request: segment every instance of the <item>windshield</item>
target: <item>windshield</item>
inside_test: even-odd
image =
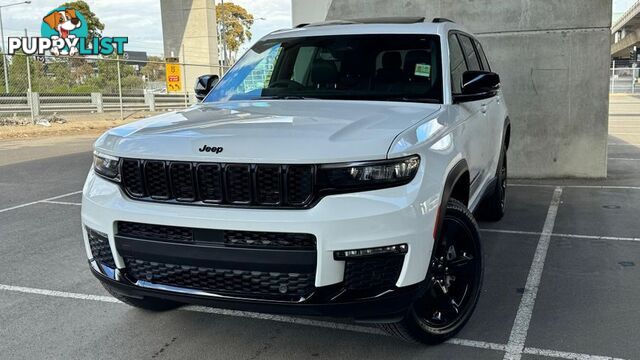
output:
[[[434,35],[391,34],[387,35],[372,35],[348,35],[293,38],[262,41],[252,47],[221,80],[206,98],[205,102],[258,99],[299,99],[306,98],[425,102],[442,103],[442,84],[439,37]]]

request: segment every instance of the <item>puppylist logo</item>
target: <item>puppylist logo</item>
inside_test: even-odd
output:
[[[124,44],[128,43],[128,37],[94,37],[92,41],[88,41],[88,29],[87,22],[82,14],[75,9],[64,7],[59,7],[50,12],[42,19],[41,32],[41,37],[8,37],[8,52],[11,56],[20,50],[28,55],[44,56],[48,52],[53,55],[83,56],[88,55],[110,55],[114,53],[124,55]]]

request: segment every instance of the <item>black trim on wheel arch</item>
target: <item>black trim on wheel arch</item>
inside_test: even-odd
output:
[[[434,235],[434,240],[438,238],[440,234],[444,220],[444,214],[445,214],[448,201],[455,186],[465,172],[468,172],[468,166],[467,161],[463,159],[458,162],[452,169],[449,173],[445,182],[440,205],[433,235]]]
[[[511,123],[510,118],[508,115],[505,119],[503,129],[502,140],[502,144],[505,145],[505,150],[508,150],[510,143],[510,133]],[[509,136],[507,139],[507,134],[509,134]]]

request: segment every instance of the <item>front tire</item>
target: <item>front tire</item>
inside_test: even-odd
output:
[[[411,342],[430,344],[442,343],[456,334],[462,329],[472,315],[478,300],[482,284],[483,273],[482,252],[478,227],[472,215],[464,205],[452,198],[447,204],[440,237],[435,244],[427,277],[428,287],[425,294],[414,302],[403,320],[397,323],[381,324],[381,328],[390,334]]]
[[[183,304],[167,300],[156,298],[147,297],[141,298],[136,298],[123,295],[119,293],[114,290],[108,285],[102,284],[107,291],[111,295],[118,300],[128,305],[145,310],[149,311],[158,312],[166,311],[175,309],[183,305]]]

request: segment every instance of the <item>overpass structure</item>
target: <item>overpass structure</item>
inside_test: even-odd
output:
[[[635,47],[640,47],[640,1],[638,1],[628,9],[612,26],[611,33],[612,39],[611,54],[613,59],[629,59]],[[630,59],[636,61],[639,59]]]

